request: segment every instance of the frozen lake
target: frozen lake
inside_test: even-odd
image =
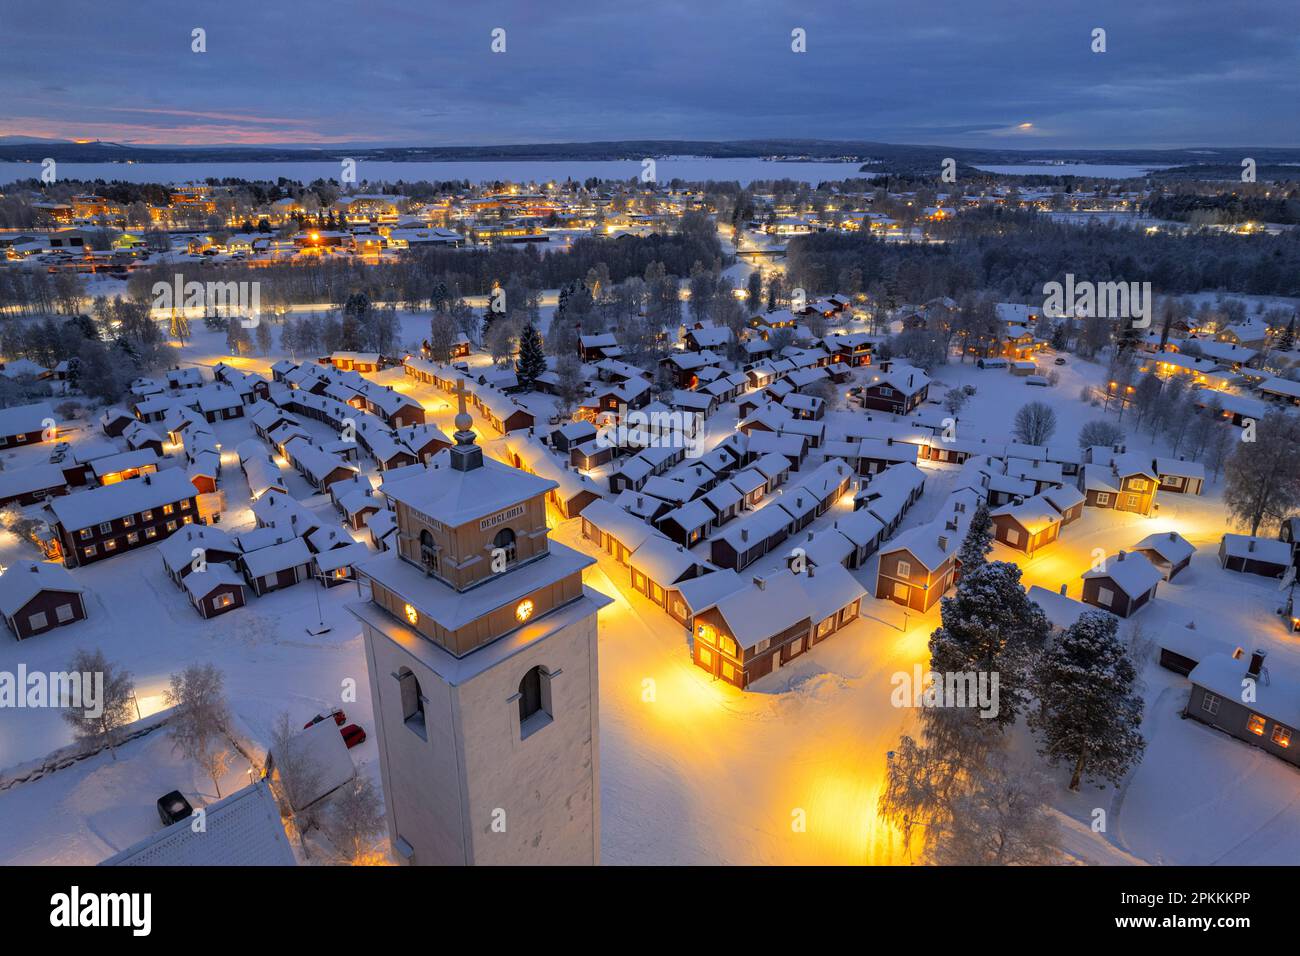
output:
[[[627,180],[641,175],[641,159],[609,161],[498,161],[414,162],[370,161],[358,160],[356,172],[358,182],[449,181],[538,183],[592,178]],[[338,179],[342,168],[338,161],[313,162],[127,163],[59,163],[57,171],[60,179],[119,180],[137,183],[156,182],[176,185],[226,177],[273,181],[283,176],[306,184],[318,179]],[[874,175],[858,172],[858,162],[770,161],[758,158],[656,157],[656,179],[664,183],[676,178],[693,181],[716,180],[748,184],[756,180],[789,179],[811,183]],[[41,164],[0,162],[0,185],[40,176]]]
[[[1170,168],[1169,166],[1154,165],[1144,166],[1075,163],[1059,165],[1047,163],[1030,163],[1010,165],[976,165],[975,168],[988,172],[1004,175],[1033,175],[1064,176],[1068,175],[1103,178],[1140,178],[1155,170]]]

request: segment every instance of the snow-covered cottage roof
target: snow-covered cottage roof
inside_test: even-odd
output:
[[[180,820],[103,861],[101,866],[294,866],[296,861],[285,833],[276,801],[267,782],[260,781],[205,807],[206,826],[202,832],[194,832],[191,819]]]

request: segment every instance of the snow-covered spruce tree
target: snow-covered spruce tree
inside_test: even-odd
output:
[[[957,556],[964,573],[967,569],[986,562],[986,556],[992,551],[993,531],[990,514],[985,501],[980,499],[973,515],[966,535]]]
[[[929,644],[932,670],[940,674],[972,672],[998,675],[998,713],[982,721],[1003,728],[1012,723],[1030,695],[1030,671],[1033,659],[1045,643],[1049,627],[1042,609],[1029,600],[1020,583],[1020,569],[1016,565],[999,561],[979,564],[963,574],[953,595],[941,600],[942,625],[932,633]]]
[[[521,332],[519,342],[519,356],[516,366],[517,373],[520,380],[527,388],[532,388],[538,377],[547,371],[547,363],[541,338],[533,324],[529,323]]]
[[[1054,765],[1063,760],[1073,765],[1069,789],[1078,790],[1082,778],[1101,779],[1117,784],[1141,757],[1146,743],[1140,732],[1143,704],[1134,691],[1136,671],[1117,633],[1117,619],[1101,611],[1087,611],[1039,658],[1036,685],[1044,696],[1041,710],[1028,716],[1030,725],[1041,737],[1040,752]]]

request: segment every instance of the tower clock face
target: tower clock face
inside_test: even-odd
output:
[[[523,622],[527,621],[532,615],[534,608],[533,601],[526,599],[517,604],[515,614],[518,621]]]

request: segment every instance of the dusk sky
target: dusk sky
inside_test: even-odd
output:
[[[343,143],[441,146],[650,138],[713,139],[787,137],[1037,148],[1300,145],[1300,3],[1205,0],[1096,0],[1042,3],[1010,0],[934,3],[805,3],[649,0],[645,2],[395,2],[380,0],[184,3],[149,0],[7,0],[0,14],[0,136],[101,139],[130,143],[220,144]],[[807,54],[791,53],[791,29],[807,30]],[[191,53],[191,29],[206,29],[207,53]],[[1107,53],[1089,51],[1094,27],[1106,29]],[[507,52],[492,54],[490,32],[505,28]]]

